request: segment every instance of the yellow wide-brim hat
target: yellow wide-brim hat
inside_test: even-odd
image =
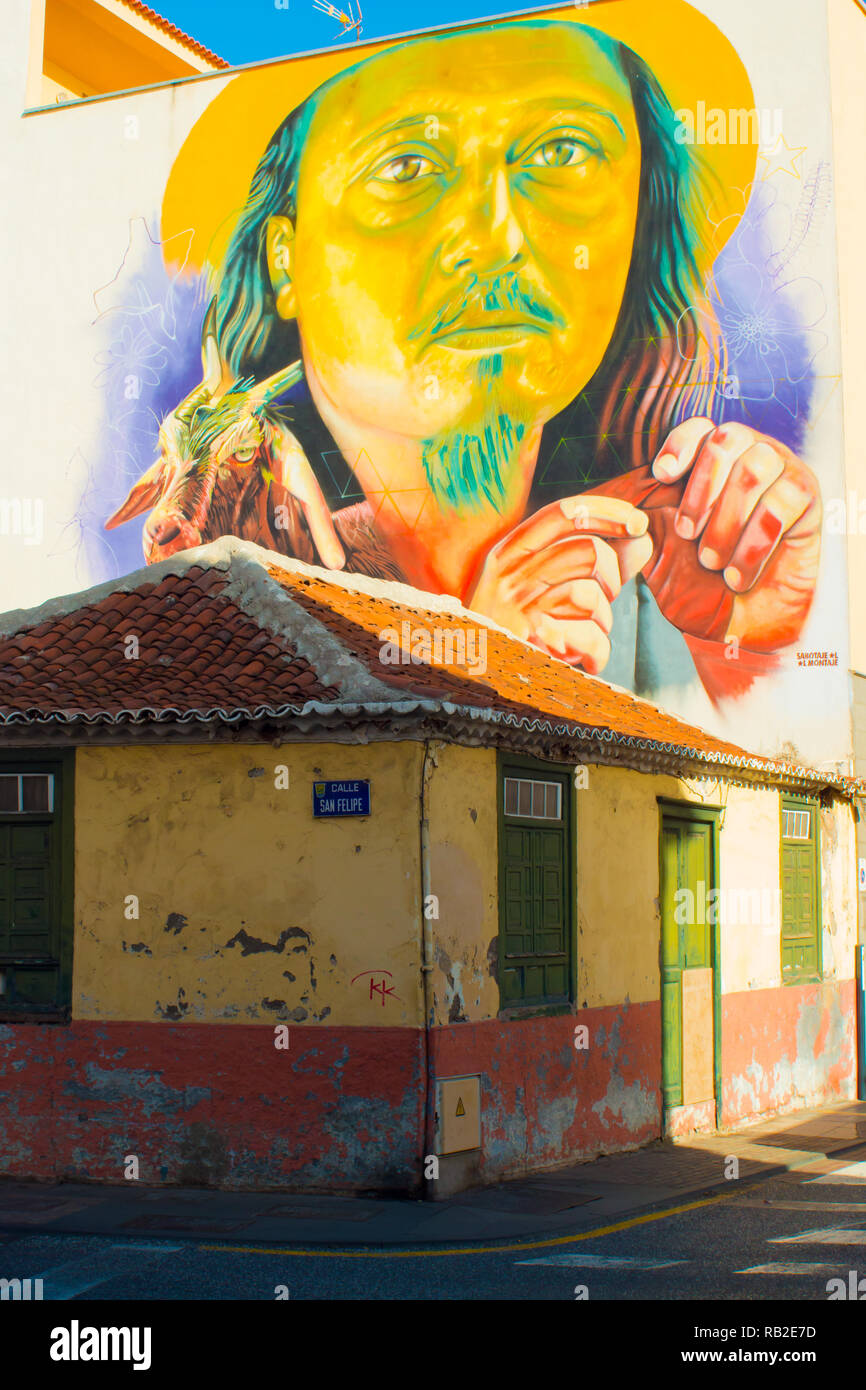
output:
[[[243,70],[216,96],[192,128],[172,165],[163,200],[161,234],[166,263],[193,273],[220,265],[246,200],[257,164],[273,133],[289,113],[332,77],[390,48],[427,35],[469,32],[498,24],[545,20],[580,24],[602,32],[627,45],[645,61],[658,80],[674,110],[738,110],[754,108],[754,98],[748,75],[732,43],[711,20],[683,0],[601,0],[594,4],[530,11],[479,24],[458,26],[369,43],[353,43],[333,50],[271,62]],[[701,145],[700,154],[716,185],[713,206],[705,211],[714,226],[707,240],[712,261],[739,223],[755,172],[757,144],[750,142]]]

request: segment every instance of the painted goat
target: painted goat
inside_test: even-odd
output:
[[[126,499],[104,524],[110,530],[152,508],[143,530],[144,556],[149,564],[224,535],[235,535],[296,558],[339,570],[347,560],[328,507],[306,455],[286,423],[285,414],[271,404],[302,376],[302,363],[293,363],[259,384],[250,379],[228,380],[207,318],[203,336],[203,381],[162,423],[159,432],[160,456],[131,489]],[[360,517],[344,515],[341,528],[357,532]]]

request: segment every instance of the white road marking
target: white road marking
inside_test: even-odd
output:
[[[847,1166],[838,1170],[831,1174],[827,1174],[808,1180],[809,1185],[866,1185],[866,1161],[862,1161]]]
[[[758,1265],[744,1269],[734,1271],[735,1274],[809,1275],[839,1268],[838,1264],[822,1263],[792,1263],[778,1262]]]
[[[731,1205],[756,1209],[771,1210],[805,1211],[848,1212],[855,1213],[866,1212],[866,1203],[825,1202],[760,1200],[750,1199],[742,1199]]]
[[[139,1272],[143,1266],[149,1265],[183,1249],[181,1245],[161,1243],[134,1243],[123,1242],[81,1258],[51,1267],[37,1276],[43,1280],[43,1300],[48,1301],[64,1301],[96,1286],[122,1276]]]
[[[516,1261],[514,1265],[578,1266],[590,1268],[623,1268],[635,1270],[650,1270],[670,1267],[689,1262],[684,1260],[672,1259],[668,1260],[637,1257],[623,1257],[574,1253],[552,1255],[528,1260]]]
[[[866,1230],[851,1228],[836,1228],[834,1229],[822,1229],[804,1232],[795,1236],[771,1238],[767,1243],[841,1245],[866,1246]]]

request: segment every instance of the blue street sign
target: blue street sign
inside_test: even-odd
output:
[[[313,782],[313,817],[369,816],[371,812],[370,781],[366,780]]]

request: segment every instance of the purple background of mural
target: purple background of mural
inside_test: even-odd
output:
[[[818,326],[826,316],[826,301],[819,281],[795,273],[793,266],[813,243],[830,202],[830,177],[828,165],[821,163],[804,179],[797,207],[792,211],[780,201],[773,184],[757,183],[739,226],[716,260],[708,296],[728,350],[727,379],[717,419],[738,420],[785,443],[796,452],[802,449],[814,390],[816,358],[829,339]]]

